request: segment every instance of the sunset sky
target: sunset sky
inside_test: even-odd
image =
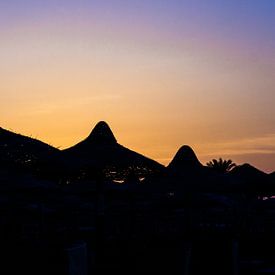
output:
[[[81,0],[11,0],[0,2],[0,126],[26,135],[30,135],[57,147],[66,148],[84,139],[99,120],[106,120],[111,127],[119,143],[165,164],[169,162],[181,145],[187,144],[193,147],[202,163],[217,157],[230,158],[238,164],[247,162],[268,172],[275,171],[275,0]]]

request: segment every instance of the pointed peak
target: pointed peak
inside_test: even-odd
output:
[[[195,153],[191,147],[187,145],[184,145],[178,150],[175,156],[171,162],[168,166],[168,168],[176,169],[193,168],[202,167],[202,165],[198,159]]]
[[[98,129],[96,128],[102,129],[106,129],[111,130],[108,124],[106,123],[108,122],[103,121],[99,121],[95,126],[93,130]]]
[[[193,155],[194,157],[195,153],[194,151],[190,146],[186,145],[182,145],[184,146],[181,146],[177,153],[178,154],[183,155],[181,154],[188,155],[186,154],[190,155]]]
[[[117,141],[110,128],[108,124],[104,121],[99,121],[101,122],[98,122],[88,137],[87,140],[98,143],[117,143]]]

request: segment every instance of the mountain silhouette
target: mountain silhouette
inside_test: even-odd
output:
[[[210,191],[218,191],[224,187],[226,183],[225,177],[212,169],[208,167],[203,165],[198,159],[195,153],[191,147],[187,145],[183,145],[177,152],[174,157],[170,163],[167,167],[165,175],[160,181],[162,185],[172,186],[175,193],[183,194],[187,194],[189,192],[194,192],[194,193]]]
[[[65,156],[75,160],[79,162],[79,164],[88,167],[104,168],[117,169],[123,169],[134,168],[137,170],[146,172],[153,171],[157,171],[164,168],[163,166],[157,162],[131,150],[119,144],[107,123],[103,121],[99,121],[94,128],[87,138],[75,145],[62,151]]]
[[[30,274],[41,274],[41,266],[45,266],[42,274],[50,274],[53,269],[59,274],[66,274],[73,264],[80,265],[79,274],[87,267],[96,273],[105,274],[111,270],[119,274],[140,273],[147,269],[148,273],[163,274],[182,274],[183,266],[182,259],[185,254],[191,261],[184,262],[184,268],[191,274],[202,274],[208,271],[212,274],[228,274],[235,270],[236,265],[240,265],[244,274],[256,267],[256,273],[266,266],[272,265],[273,256],[265,246],[272,246],[275,234],[274,221],[274,205],[275,183],[271,185],[269,179],[275,178],[275,173],[267,174],[248,164],[238,166],[228,173],[222,174],[202,164],[191,147],[184,145],[179,149],[170,163],[166,168],[160,164],[119,144],[111,129],[106,122],[100,121],[82,142],[62,151],[38,140],[0,128],[0,170],[1,242],[3,254],[0,271],[11,270],[10,274],[19,274],[23,272]],[[79,255],[83,255],[92,250],[96,257],[87,264],[86,257],[79,259]],[[117,180],[117,174],[123,175],[123,180]],[[237,250],[240,243],[242,250]],[[134,259],[139,259],[138,265]],[[19,264],[13,265],[16,260]]]
[[[275,172],[273,172],[268,175],[269,179],[269,182],[271,186],[271,188],[275,190]],[[274,189],[273,187],[274,185]]]
[[[233,181],[238,183],[240,188],[244,191],[248,193],[257,193],[259,196],[261,193],[265,193],[273,187],[269,185],[270,180],[269,175],[247,163],[245,163],[245,164],[237,166],[234,168],[229,172],[229,176],[233,177]]]
[[[18,167],[25,170],[27,167],[28,172],[42,176],[43,178],[59,180],[61,178],[65,180],[69,178],[80,179],[86,178],[94,175],[98,172],[102,172],[107,173],[115,178],[119,177],[125,179],[129,178],[129,173],[137,174],[139,178],[160,172],[157,182],[159,187],[161,185],[166,186],[173,183],[178,186],[188,185],[194,189],[198,188],[205,189],[212,187],[216,189],[225,189],[234,188],[238,189],[238,185],[245,186],[245,189],[258,189],[265,188],[268,184],[270,191],[275,185],[275,173],[267,174],[248,164],[244,164],[236,167],[226,176],[219,175],[212,169],[203,165],[198,159],[192,148],[186,145],[183,146],[179,149],[170,163],[166,168],[162,165],[155,161],[129,149],[119,144],[108,124],[103,121],[99,121],[88,136],[82,141],[73,146],[62,151],[36,139],[12,132],[0,127],[0,164],[3,170],[18,171]]]
[[[51,154],[58,153],[59,150],[43,142],[36,139],[12,132],[8,130],[4,129],[0,127],[0,159],[5,162],[9,161],[19,163],[25,163],[34,161],[39,159],[46,158]]]
[[[273,172],[268,175],[272,178],[274,178],[275,181],[275,172]]]
[[[192,148],[186,145],[183,145],[177,152],[173,159],[168,166],[168,170],[179,172],[182,171],[190,172],[194,170],[198,170],[204,166],[201,164]]]
[[[101,145],[108,144],[116,144],[117,142],[117,141],[108,124],[104,121],[99,121],[101,122],[98,122],[90,134],[87,138],[87,139],[82,142],[84,142],[98,144],[103,144]]]
[[[262,181],[266,179],[268,175],[264,172],[258,169],[247,163],[245,163],[245,164],[237,166],[230,171],[229,173],[234,176],[238,177],[243,180],[246,181],[252,182],[255,181]]]

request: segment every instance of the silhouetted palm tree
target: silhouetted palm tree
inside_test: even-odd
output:
[[[214,159],[211,161],[206,163],[207,166],[211,168],[220,173],[227,173],[235,167],[236,167],[236,165],[231,159],[227,160],[224,160],[221,158],[218,159],[220,160]]]

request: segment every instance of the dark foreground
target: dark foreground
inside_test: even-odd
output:
[[[124,188],[106,184],[104,189],[99,190],[92,183],[87,185],[34,188],[23,189],[15,191],[1,190],[1,262],[0,269],[2,274],[104,274],[112,273],[121,274],[202,274],[206,273],[215,274],[265,274],[268,270],[271,275],[271,270],[275,265],[275,227],[274,218],[275,204],[273,200],[248,199],[244,202],[238,195],[229,195],[201,193],[196,195],[189,193],[187,198],[177,197],[173,194],[160,193],[152,195],[148,189]]]
[[[275,173],[267,174],[248,164],[240,165],[229,171],[223,172],[202,165],[191,148],[187,146],[181,147],[170,164],[166,167],[118,144],[108,125],[104,122],[99,122],[87,138],[74,146],[65,150],[59,150],[41,142],[0,128],[0,274],[58,275],[97,275],[113,273],[122,275],[147,274],[177,274],[181,275],[202,274],[275,274],[275,198]]]

